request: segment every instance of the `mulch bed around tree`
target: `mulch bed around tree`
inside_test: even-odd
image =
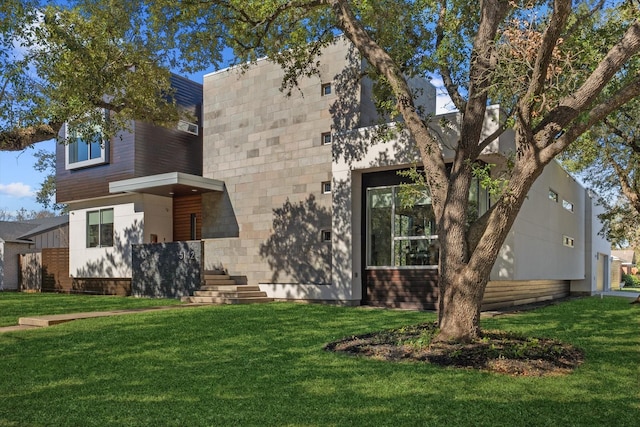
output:
[[[402,361],[412,361],[461,368],[475,369],[500,373],[516,376],[543,376],[568,374],[584,360],[584,353],[574,346],[551,339],[526,337],[501,331],[483,331],[482,337],[468,344],[431,342],[437,331],[437,323],[426,323],[384,331],[349,337],[327,344],[325,350],[395,362]]]

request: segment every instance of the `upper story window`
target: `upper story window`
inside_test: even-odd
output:
[[[65,150],[65,168],[68,170],[103,164],[108,162],[108,142],[103,136],[102,127],[98,124],[88,126],[82,130],[73,128],[67,124],[65,127],[65,136],[66,143]]]
[[[549,199],[557,203],[559,199],[558,194],[558,193],[551,189],[549,189],[549,191],[548,195]]]
[[[332,92],[332,90],[331,83],[326,83],[321,85],[321,96],[326,96],[331,94]]]
[[[103,209],[87,212],[87,248],[98,247],[109,247],[113,246],[114,224],[114,211],[112,207],[108,209]]]

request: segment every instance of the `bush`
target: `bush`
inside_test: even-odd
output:
[[[622,280],[624,283],[624,287],[640,287],[640,278],[634,275],[624,274],[622,276]]]

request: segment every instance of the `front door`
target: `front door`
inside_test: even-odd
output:
[[[202,218],[202,205],[201,194],[188,196],[176,197],[173,201],[173,241],[201,240]]]

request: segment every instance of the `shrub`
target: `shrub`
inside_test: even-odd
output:
[[[640,287],[640,278],[634,275],[624,274],[622,276],[622,280],[624,283],[624,287]]]

